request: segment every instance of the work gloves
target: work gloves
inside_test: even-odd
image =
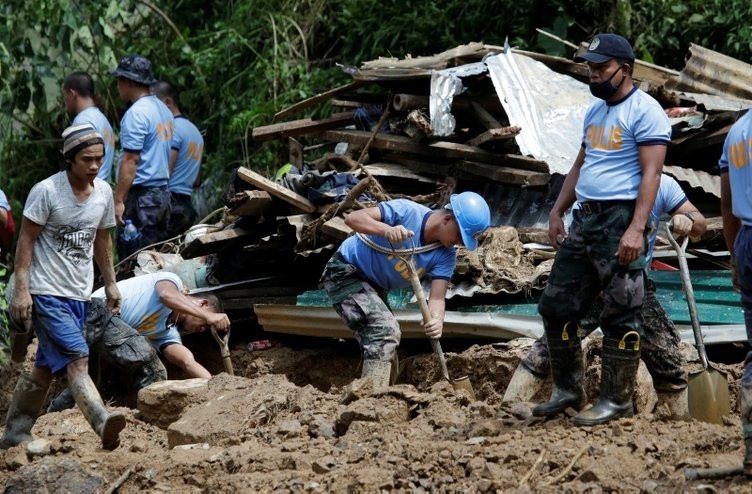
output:
[[[692,219],[686,215],[682,214],[677,214],[672,217],[669,224],[673,234],[674,238],[683,237],[689,235],[690,232],[694,223]]]

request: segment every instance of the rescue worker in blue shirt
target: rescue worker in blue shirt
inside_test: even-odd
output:
[[[679,347],[681,341],[678,331],[655,296],[655,283],[648,278],[648,286],[642,311],[644,338],[642,346],[641,357],[651,375],[658,398],[657,407],[662,407],[661,414],[667,418],[688,419],[687,371],[684,367],[684,360]],[[660,187],[650,216],[656,226],[664,214],[671,216],[670,225],[675,237],[689,236],[696,239],[706,231],[706,219],[689,200],[675,179],[665,174],[661,176]],[[548,346],[545,335],[536,341],[522,358],[510,381],[502,401],[506,402],[527,401],[538,392],[550,370]],[[581,324],[585,336],[595,330],[599,324],[598,320],[603,308],[602,297],[598,297]],[[647,266],[651,263],[658,230],[653,229],[650,234],[648,243]]]
[[[156,82],[152,74],[152,63],[142,55],[132,54],[122,58],[117,67],[109,72],[116,78],[121,99],[130,105],[121,120],[120,127],[121,155],[117,173],[117,185],[115,193],[115,217],[119,226],[117,234],[117,250],[121,260],[143,247],[167,239],[167,224],[170,212],[170,198],[168,189],[170,149],[174,127],[174,118],[169,109],[155,96],[150,94],[150,85]],[[130,219],[141,234],[134,240],[124,240],[122,228],[126,219]]]
[[[354,334],[361,347],[363,361],[361,377],[370,377],[376,386],[389,386],[391,368],[401,336],[398,322],[385,302],[388,290],[410,285],[410,272],[406,262],[394,255],[383,252],[398,249],[416,249],[412,257],[418,277],[431,276],[428,304],[432,319],[424,324],[424,331],[429,338],[438,338],[442,335],[445,306],[445,294],[455,268],[456,258],[455,246],[462,246],[472,251],[478,246],[477,235],[490,226],[490,210],[484,199],[473,191],[451,195],[449,204],[443,209],[433,211],[424,206],[408,200],[400,199],[379,203],[377,207],[372,207],[350,213],[344,222],[357,233],[345,240],[327,264],[322,277],[322,282],[336,311]]]
[[[734,124],[727,135],[719,164],[721,173],[721,203],[724,239],[731,254],[733,268],[732,275],[735,285],[741,293],[741,302],[743,309],[748,340],[752,342],[752,197],[749,193],[752,189],[752,111],[748,111]],[[741,416],[745,449],[743,468],[746,476],[752,477],[752,350],[746,355],[740,387]]]
[[[553,416],[571,407],[580,411],[588,400],[583,386],[584,362],[582,357],[580,321],[602,291],[604,298],[604,308],[600,316],[600,326],[603,332],[602,369],[599,398],[593,407],[579,412],[572,421],[579,426],[591,426],[633,414],[632,394],[639,362],[642,327],[641,311],[646,289],[645,268],[650,215],[656,196],[671,131],[669,120],[658,102],[635,86],[631,77],[635,57],[630,43],[619,35],[608,33],[595,36],[584,53],[575,57],[575,62],[588,62],[591,93],[599,99],[590,106],[584,120],[582,145],[549,217],[549,240],[558,250],[549,279],[539,302],[539,308],[549,346],[553,388],[550,400],[532,409],[535,416]],[[562,217],[577,199],[581,207],[574,212],[571,228],[567,237]]]
[[[170,178],[168,186],[171,197],[171,212],[168,224],[168,231],[167,236],[171,238],[184,232],[195,223],[197,214],[192,204],[192,191],[200,184],[200,168],[204,145],[204,140],[199,130],[181,111],[179,104],[179,94],[167,81],[159,81],[151,86],[151,92],[159,98],[171,111],[175,120],[175,126],[171,146],[170,163]]]
[[[103,136],[105,154],[100,168],[97,177],[108,183],[112,183],[112,166],[115,150],[115,136],[111,124],[107,118],[97,106],[95,101],[96,95],[94,81],[88,73],[81,71],[77,71],[68,75],[63,82],[63,97],[67,113],[73,118],[72,126],[89,123]]]

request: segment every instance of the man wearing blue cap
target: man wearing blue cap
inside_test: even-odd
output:
[[[583,385],[584,365],[580,341],[583,334],[580,321],[601,291],[604,296],[604,308],[600,315],[600,325],[604,334],[602,356],[602,375],[599,399],[593,407],[580,412],[573,420],[578,425],[586,426],[605,423],[613,419],[633,415],[632,395],[640,356],[640,342],[643,332],[641,311],[646,290],[645,268],[648,234],[651,228],[650,214],[659,186],[666,149],[671,137],[670,123],[659,103],[634,85],[631,77],[635,58],[630,43],[618,34],[599,34],[591,41],[586,51],[575,57],[575,62],[586,62],[589,70],[590,90],[599,99],[590,106],[584,120],[582,145],[549,217],[549,239],[558,250],[547,285],[538,305],[549,346],[553,388],[550,400],[532,409],[535,416],[552,416],[570,407],[580,410],[588,402]],[[567,237],[562,217],[575,200],[581,205],[574,212],[570,231]]]
[[[386,295],[389,289],[410,286],[410,269],[403,260],[390,252],[397,250],[415,251],[411,258],[419,277],[426,275],[432,277],[428,305],[432,319],[424,324],[424,331],[429,338],[438,338],[442,335],[446,290],[454,271],[456,260],[455,246],[462,245],[471,250],[478,248],[477,235],[490,226],[490,210],[485,200],[473,191],[451,195],[450,202],[444,209],[433,211],[422,205],[403,199],[382,202],[377,206],[349,213],[344,222],[357,233],[344,241],[328,263],[322,276],[323,284],[335,309],[346,324],[353,332],[362,349],[363,363],[361,377],[370,377],[376,386],[389,386],[391,368],[401,336],[398,322],[386,304]]]
[[[117,185],[115,193],[115,215],[118,225],[117,243],[118,253],[121,260],[143,247],[165,239],[170,211],[170,195],[168,190],[170,149],[174,125],[173,115],[163,102],[150,93],[150,85],[156,82],[152,74],[152,63],[143,56],[134,54],[123,57],[116,68],[109,72],[116,78],[121,99],[131,105],[122,117],[120,125],[121,157],[117,173]],[[122,227],[129,218],[141,234],[137,239],[126,240],[123,236]]]

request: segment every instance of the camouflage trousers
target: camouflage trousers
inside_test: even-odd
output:
[[[123,227],[117,227],[116,243],[117,251],[121,261],[131,254],[146,246],[159,242],[168,238],[167,229],[171,206],[170,194],[166,187],[153,187],[133,186],[129,191],[126,199],[123,220],[131,219],[141,235],[137,239],[128,241],[123,238]]]
[[[189,228],[194,225],[197,219],[197,214],[192,204],[192,200],[191,195],[180,194],[171,192],[171,210],[168,222],[167,231],[167,238],[172,238],[185,232]]]
[[[734,248],[736,259],[736,270],[737,280],[741,293],[741,302],[743,310],[746,330],[748,341],[752,343],[752,227],[742,226],[735,241]],[[740,386],[741,419],[745,438],[752,438],[752,350],[746,356]]]
[[[94,297],[88,307],[85,329],[85,337],[90,350],[90,372],[95,375],[99,369],[99,378],[95,379],[103,397],[107,399],[112,397],[109,388],[136,391],[152,383],[167,380],[167,372],[156,351],[145,337],[117,316],[112,316],[103,300]],[[50,404],[50,412],[72,407],[75,403],[69,389],[67,388]]]
[[[687,370],[683,367],[684,359],[680,351],[680,335],[655,295],[655,286],[651,279],[647,281],[648,288],[642,309],[644,338],[641,343],[641,357],[651,375],[656,391],[669,392],[687,388]],[[547,339],[545,335],[536,340],[521,362],[530,372],[541,377],[549,375],[549,355]],[[603,308],[603,298],[599,296],[581,323],[584,335],[588,335],[598,327],[600,314]]]
[[[605,337],[620,341],[627,332],[635,331],[642,335],[642,307],[645,294],[645,276],[647,236],[643,235],[643,249],[641,255],[627,266],[620,265],[616,254],[620,240],[632,220],[635,201],[614,201],[601,210],[595,206],[575,210],[568,237],[559,248],[546,286],[539,302],[538,310],[542,317],[547,336],[561,338],[563,329],[568,323],[581,321],[602,291],[603,297],[603,307],[599,318],[600,326]]]
[[[336,311],[345,323],[352,331],[361,348],[363,359],[389,361],[394,357],[401,338],[399,324],[386,302],[386,290],[376,288],[373,284],[364,279],[356,267],[346,262],[339,253],[335,253],[326,266],[321,281]]]

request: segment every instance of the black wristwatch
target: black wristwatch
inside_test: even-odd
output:
[[[686,212],[682,214],[690,219],[694,224],[695,220],[693,216],[690,212]]]

